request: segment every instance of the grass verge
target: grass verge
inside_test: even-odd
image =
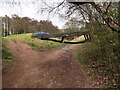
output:
[[[14,56],[8,47],[7,48],[8,39],[4,38],[2,38],[2,62],[0,62],[1,65],[2,63],[2,70],[4,71],[11,66],[12,66],[12,63],[14,63]]]

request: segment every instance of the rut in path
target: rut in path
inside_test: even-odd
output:
[[[69,45],[68,48],[69,48],[68,50],[62,49],[61,48],[43,52],[39,52],[35,51],[24,42],[25,41],[17,40],[15,44],[13,41],[9,40],[9,44],[8,46],[11,50],[15,56],[16,61],[12,68],[11,68],[5,72],[3,72],[3,88],[90,88],[94,87],[96,86],[92,85],[94,83],[84,75],[80,67],[80,66],[75,58],[74,51],[75,53],[75,47],[76,49],[77,45]]]

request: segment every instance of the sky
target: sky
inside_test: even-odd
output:
[[[26,16],[32,18],[33,18],[39,21],[42,20],[48,20],[52,21],[53,25],[58,26],[59,30],[60,28],[61,30],[66,22],[66,20],[61,19],[57,14],[53,15],[55,14],[50,14],[49,16],[49,13],[45,11],[43,13],[37,12],[41,10],[41,8],[45,8],[46,7],[43,2],[45,2],[50,5],[51,5],[56,2],[57,3],[59,3],[64,0],[58,0],[60,1],[56,0],[0,0],[0,16],[4,16],[6,15],[10,17],[12,16],[10,15],[16,14],[20,17],[24,17]]]

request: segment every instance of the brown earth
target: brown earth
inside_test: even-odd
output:
[[[46,51],[42,52],[38,52],[34,50],[26,44],[26,42],[19,40],[18,39],[16,43],[10,40],[9,39],[9,44],[8,46],[11,50],[15,56],[15,63],[12,68],[8,69],[7,71],[3,72],[3,80],[2,82],[3,88],[92,88],[97,87],[92,84],[94,84],[92,80],[85,75],[82,71],[79,64],[75,57],[75,52],[77,45],[71,45],[67,46],[68,50],[66,50],[59,48]]]

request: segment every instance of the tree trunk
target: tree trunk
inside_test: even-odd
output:
[[[98,4],[94,2],[91,3],[91,4],[99,13],[108,26],[112,29],[112,31],[120,32],[120,26],[111,18],[105,15],[106,11],[104,8],[103,8]]]

